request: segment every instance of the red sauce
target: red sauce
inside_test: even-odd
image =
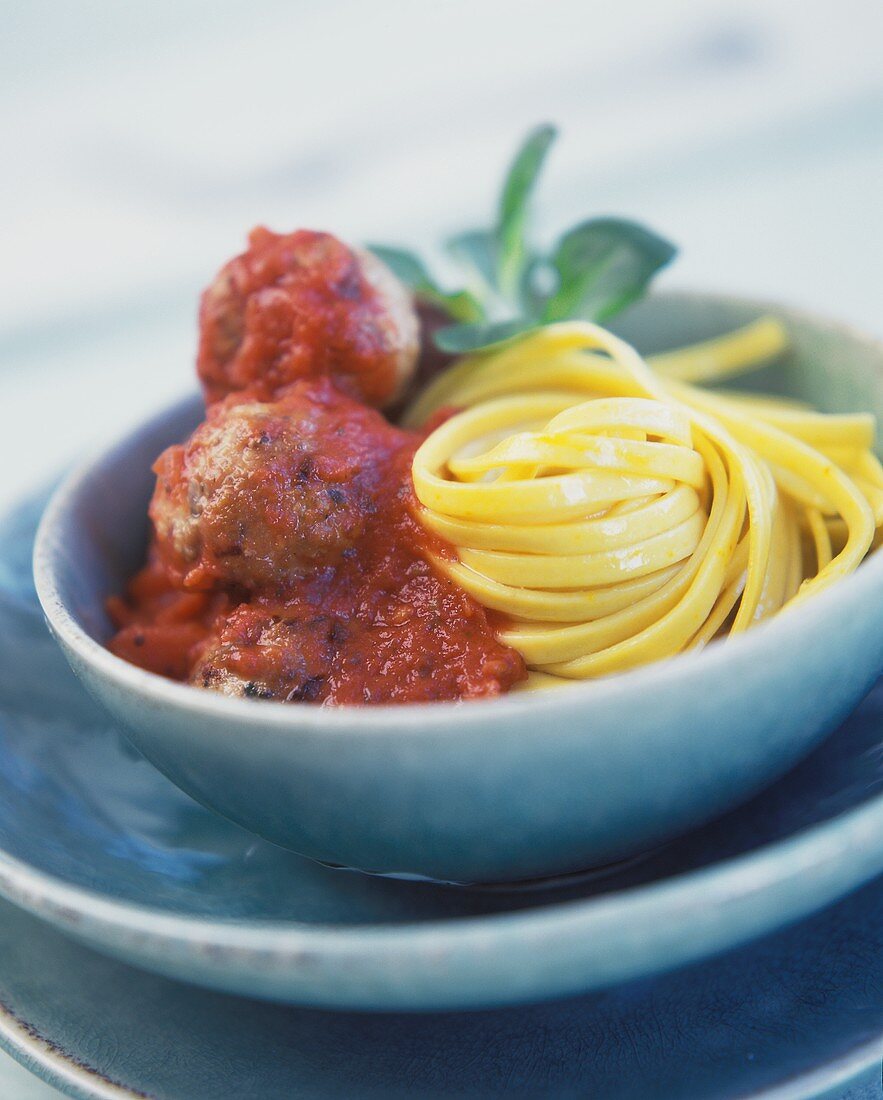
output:
[[[154,539],[145,567],[133,579],[124,598],[113,598],[108,607],[118,631],[109,646],[118,656],[161,675],[234,694],[331,704],[452,700],[501,694],[527,675],[521,657],[497,639],[498,622],[470,596],[434,568],[427,555],[450,552],[418,523],[410,471],[412,456],[422,437],[390,426],[376,412],[369,415],[357,429],[366,432],[365,449],[377,466],[359,539],[332,564],[313,566],[301,576],[253,591],[221,585],[202,570],[186,571]],[[328,464],[335,466],[334,436],[322,440]],[[157,471],[168,469],[168,456],[157,461]]]
[[[302,378],[330,377],[341,391],[372,405],[382,406],[397,392],[405,360],[412,362],[417,353],[417,333],[409,334],[402,314],[368,265],[371,261],[329,234],[305,230],[280,235],[259,226],[250,233],[248,250],[228,262],[203,295],[200,308],[200,340],[196,368],[209,403],[246,388],[259,398],[270,399],[282,387]]]

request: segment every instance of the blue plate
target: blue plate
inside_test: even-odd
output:
[[[470,1097],[597,1097],[606,1100],[724,1100],[732,1097],[795,1100],[822,1097],[879,1098],[883,1029],[883,880],[802,925],[707,963],[582,998],[522,1008],[457,1014],[340,1014],[274,1005],[218,994],[143,973],[96,954],[5,903],[0,903],[0,1044],[32,1070],[73,1096],[102,1100],[151,1097],[155,1100],[329,1100]]]
[[[34,528],[44,500],[34,498],[4,520],[0,537],[0,893],[104,951],[164,973],[237,992],[315,1005],[368,1008],[429,1008],[499,1004],[581,992],[702,958],[816,910],[883,871],[883,690],[879,686],[835,736],[784,780],[739,811],[640,860],[593,875],[527,887],[468,889],[373,877],[324,867],[256,838],[190,800],[141,758],[81,688],[45,630],[30,583],[29,557]]]

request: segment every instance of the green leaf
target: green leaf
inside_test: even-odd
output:
[[[438,349],[450,354],[464,354],[486,349],[509,341],[537,328],[537,322],[524,318],[486,324],[462,324],[447,326],[436,331],[434,339]]]
[[[426,291],[418,292],[418,296],[445,311],[452,319],[462,323],[475,323],[483,321],[485,317],[485,311],[476,297],[467,290],[455,292],[440,292],[434,294]]]
[[[580,224],[563,235],[550,257],[560,283],[545,306],[544,320],[548,322],[577,317],[603,322],[642,295],[654,274],[672,260],[678,250],[671,243],[638,223],[622,219],[607,217],[593,219]]]
[[[521,313],[538,321],[543,321],[550,291],[548,282],[557,283],[557,279],[547,259],[540,256],[533,256],[527,260],[522,276],[519,297]]]
[[[438,289],[426,267],[417,255],[407,250],[379,245],[369,244],[366,248],[386,265],[406,286],[416,291],[421,290],[428,286]]]
[[[502,293],[512,299],[516,298],[527,257],[527,249],[525,239],[529,200],[549,148],[557,134],[555,127],[547,124],[538,127],[529,134],[516,155],[506,177],[501,195],[496,231],[497,249],[497,284]]]
[[[494,287],[496,278],[496,238],[492,232],[484,230],[471,230],[459,234],[447,240],[445,246],[451,257],[461,265],[472,270],[485,288],[490,289]]]
[[[481,321],[485,311],[475,297],[467,291],[447,292],[440,287],[418,256],[406,250],[378,245],[368,245],[369,250],[390,268],[394,274],[420,298],[440,308],[455,320],[466,323]]]

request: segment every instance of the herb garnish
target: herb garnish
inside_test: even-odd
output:
[[[677,252],[674,245],[637,222],[615,217],[597,217],[582,222],[565,232],[548,252],[539,252],[531,241],[529,230],[530,200],[548,151],[558,132],[550,125],[540,125],[529,134],[518,151],[505,177],[494,228],[463,232],[445,242],[446,251],[462,271],[467,290],[445,291],[421,260],[410,251],[384,246],[369,246],[422,301],[442,309],[454,322],[435,331],[434,342],[441,351],[456,354],[473,352],[498,344],[547,323],[575,318],[604,322],[643,294],[655,273],[671,261]]]

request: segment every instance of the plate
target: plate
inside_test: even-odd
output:
[[[609,991],[550,1004],[461,1014],[357,1014],[293,1008],[231,997],[149,975],[103,957],[3,902],[0,908],[0,1044],[52,1084],[80,1098],[176,1100],[292,1100],[381,1100],[481,1097],[602,1097],[606,1100],[721,1100],[751,1096],[768,1100],[807,1100],[812,1097],[879,1096],[883,1023],[883,880],[803,924],[717,959],[666,976],[629,983]]]
[[[582,992],[703,958],[816,910],[883,871],[883,688],[878,687],[843,727],[795,771],[746,807],[648,856],[592,875],[517,887],[469,889],[375,877],[324,867],[260,840],[191,801],[142,758],[83,691],[44,628],[29,578],[30,543],[44,497],[27,499],[0,527],[0,894],[102,950],[165,974],[236,992],[306,1004],[377,1009],[421,1009],[510,1003]]]

